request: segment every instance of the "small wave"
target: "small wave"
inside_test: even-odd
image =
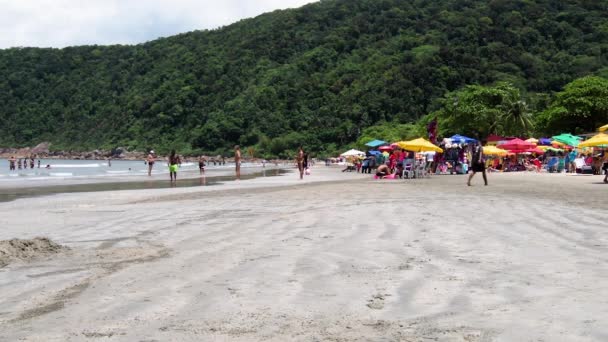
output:
[[[102,166],[102,164],[95,163],[97,164],[51,164],[51,168],[97,168]]]
[[[73,176],[73,173],[61,172],[50,172],[49,175],[53,177],[69,177]]]
[[[123,170],[119,171],[106,171],[106,173],[111,174],[127,174],[131,172],[132,171],[126,170]]]

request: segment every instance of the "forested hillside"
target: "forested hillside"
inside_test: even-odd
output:
[[[85,46],[60,49],[14,48],[0,51],[0,146],[24,146],[50,140],[56,148],[82,150],[123,146],[133,149],[155,148],[162,151],[172,148],[188,153],[197,151],[220,152],[237,143],[253,147],[262,155],[283,155],[300,143],[313,152],[333,151],[356,140],[366,127],[383,122],[412,123],[429,113],[441,109],[446,94],[472,84],[487,85],[502,81],[509,82],[531,101],[532,111],[545,111],[554,92],[561,91],[566,84],[586,75],[608,76],[608,2],[591,0],[442,0],[326,0],[297,9],[273,12],[216,30],[191,32],[134,46]]]

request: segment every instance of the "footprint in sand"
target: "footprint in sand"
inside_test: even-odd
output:
[[[386,297],[390,296],[390,294],[376,294],[378,295],[374,295],[371,299],[369,299],[367,304],[365,305],[372,309],[379,310],[383,309],[385,304],[384,302]]]

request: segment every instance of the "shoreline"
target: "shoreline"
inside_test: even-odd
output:
[[[467,188],[465,175],[449,175],[410,180],[374,180],[371,175],[341,172],[339,167],[314,166],[311,175],[300,181],[294,169],[280,177],[263,177],[209,187],[70,193],[0,203],[4,213],[0,239],[46,237],[65,248],[28,262],[14,262],[0,269],[0,339],[41,341],[96,340],[101,337],[113,341],[148,340],[300,341],[323,340],[397,340],[478,341],[561,340],[594,341],[608,334],[608,305],[597,296],[608,286],[606,258],[608,243],[604,229],[608,213],[602,177],[546,174],[488,174],[490,185],[486,187],[478,175]]]

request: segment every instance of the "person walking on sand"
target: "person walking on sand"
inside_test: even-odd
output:
[[[474,145],[472,156],[472,172],[469,176],[467,183],[468,186],[471,186],[471,181],[474,175],[478,172],[482,172],[484,183],[487,187],[488,183],[486,173],[485,164],[483,158],[483,146],[479,140],[475,146]]]
[[[300,176],[300,180],[304,179],[303,178],[304,170],[304,166],[305,154],[303,149],[300,145],[296,158],[296,162],[299,172]]]
[[[604,154],[603,158],[603,162],[602,169],[605,174],[605,177],[603,181],[604,183],[608,183],[608,151],[605,151]]]
[[[172,150],[170,155],[168,159],[168,162],[170,174],[170,180],[173,182],[177,180],[177,172],[178,168],[181,163],[181,159],[176,155],[176,151]]]
[[[153,150],[151,150],[148,155],[146,159],[146,161],[148,165],[148,176],[151,176],[152,169],[155,162],[155,154]]]
[[[235,161],[235,165],[236,179],[239,180],[240,180],[240,176],[241,158],[241,152],[240,147],[239,145],[235,145],[234,150],[235,148],[235,158],[234,156]]]

